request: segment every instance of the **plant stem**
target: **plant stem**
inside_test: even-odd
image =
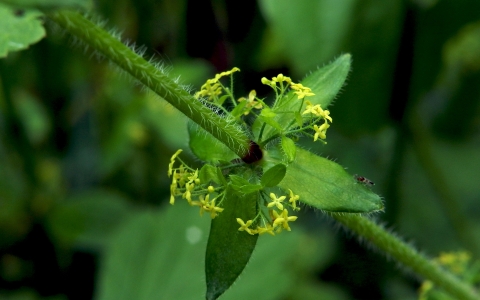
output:
[[[435,264],[424,256],[417,252],[414,248],[388,232],[382,227],[378,225],[366,218],[359,215],[351,214],[332,214],[333,218],[367,241],[371,243],[388,255],[392,257],[397,261],[408,267],[418,274],[427,279],[431,280],[434,284],[443,289],[456,299],[479,299],[479,295],[468,285],[461,281],[452,274],[442,269],[439,265]]]
[[[195,98],[156,67],[147,61],[105,30],[84,17],[79,13],[72,11],[59,11],[54,13],[48,14],[49,18],[87,45],[100,53],[117,65],[171,104],[200,126],[226,145],[240,157],[245,157],[249,151],[250,140],[240,126],[232,119],[221,117]]]

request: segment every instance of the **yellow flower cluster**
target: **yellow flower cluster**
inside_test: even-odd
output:
[[[272,80],[268,80],[267,78],[263,77],[261,80],[262,84],[268,85],[273,88],[275,89],[277,84],[277,83],[281,84],[284,82],[288,85],[292,83],[292,82],[291,78],[283,75],[284,74],[280,74],[275,77],[272,78]]]
[[[274,89],[277,89],[277,83],[279,83],[279,89],[284,90],[288,87],[289,87],[296,92],[293,93],[296,94],[298,98],[299,99],[303,99],[308,96],[313,96],[315,95],[310,88],[306,87],[299,83],[295,83],[290,79],[292,78],[282,75],[284,74],[280,74],[275,77],[272,77],[272,80],[268,80],[267,78],[263,77],[261,80],[262,83],[271,87]],[[283,86],[283,83],[285,83],[285,86]]]
[[[289,211],[282,202],[286,199],[287,196],[278,196],[271,192],[269,196],[271,200],[266,206],[268,209],[270,221],[263,217],[262,212],[253,220],[244,221],[240,218],[236,219],[240,226],[239,231],[244,231],[251,235],[269,233],[267,234],[275,235],[275,233],[280,233],[284,229],[288,231],[292,231],[288,223],[294,221],[299,217],[295,216],[289,216]],[[299,195],[296,195],[289,189],[289,207],[294,211],[300,210],[296,203],[300,199]],[[250,228],[250,227],[258,217],[262,217],[262,220],[265,226],[258,226],[254,229]]]
[[[477,266],[471,264],[471,255],[463,250],[458,252],[445,252],[441,253],[438,257],[434,259],[435,262],[445,267],[460,277],[466,279],[467,281],[475,277],[474,273],[477,273],[477,279],[480,274],[478,274],[479,270],[477,261]],[[426,300],[436,298],[436,297],[431,296],[433,291],[435,287],[432,281],[427,280],[422,283],[419,289],[419,300]]]
[[[326,132],[330,125],[328,122],[332,123],[332,119],[330,116],[330,112],[327,110],[323,110],[319,104],[314,105],[310,102],[307,99],[306,104],[306,108],[302,114],[312,114],[315,116],[320,117],[324,119],[324,123],[323,124],[319,126],[315,124],[314,123],[313,128],[315,132],[314,137],[314,142],[315,140],[316,142],[319,137],[322,139],[326,139]]]
[[[240,71],[240,69],[236,67],[235,67],[229,71],[222,72],[218,74],[217,73],[213,79],[208,79],[204,85],[202,85],[201,89],[199,92],[195,93],[194,97],[198,99],[198,98],[203,97],[208,97],[208,100],[213,100],[217,98],[218,98],[218,96],[222,94],[222,88],[223,88],[219,81],[222,77],[228,76],[234,73],[235,72]]]
[[[276,91],[280,91],[280,94],[283,94],[287,87],[293,90],[299,100],[302,100],[302,106],[305,99],[306,106],[306,107],[302,114],[303,115],[307,114],[311,114],[316,117],[323,118],[325,122],[321,125],[313,124],[309,125],[309,128],[312,128],[315,132],[313,137],[315,142],[319,139],[326,139],[326,131],[330,126],[329,122],[332,123],[332,119],[328,110],[323,110],[319,104],[314,105],[309,101],[304,98],[309,97],[315,95],[310,88],[306,87],[299,83],[294,83],[291,78],[283,75],[284,74],[279,74],[278,76],[274,77],[270,80],[264,77],[263,77],[261,81],[262,83],[271,87]]]
[[[249,93],[248,99],[244,97],[239,98],[237,101],[240,102],[246,101],[246,104],[244,110],[244,115],[248,115],[253,108],[257,109],[261,109],[263,106],[262,102],[256,100],[256,92],[257,91],[253,90]]]
[[[170,187],[170,204],[175,204],[175,197],[180,196],[184,199],[192,206],[198,206],[200,210],[201,217],[205,211],[209,213],[213,220],[218,214],[224,210],[224,209],[216,205],[217,199],[223,194],[219,192],[212,186],[205,187],[205,186],[198,177],[198,169],[194,170],[186,165],[182,162],[178,168],[174,168],[174,165],[178,156],[182,151],[180,148],[171,158],[168,171],[168,176],[173,178]],[[210,199],[210,195],[217,192],[218,196],[211,200]],[[198,197],[198,200],[193,200],[192,197]]]

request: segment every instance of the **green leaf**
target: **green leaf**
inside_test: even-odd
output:
[[[263,0],[258,2],[261,10],[266,19],[268,28],[272,38],[263,50],[272,51],[272,47],[279,47],[275,56],[280,55],[288,60],[291,67],[296,74],[304,74],[320,63],[327,61],[342,50],[349,49],[344,47],[347,34],[353,30],[352,24],[358,17],[360,4],[353,0],[333,1],[303,0],[292,1],[284,0]],[[264,56],[273,54],[267,52],[260,54],[269,60],[273,59]]]
[[[92,6],[92,0],[1,0],[0,2],[20,8],[27,8],[50,9],[73,8],[80,8],[87,9]]]
[[[40,19],[41,13],[33,10],[20,11],[4,4],[0,3],[0,58],[7,56],[9,52],[17,51],[27,49],[30,45],[35,43],[45,37],[45,30]]]
[[[208,217],[199,217],[198,210],[188,205],[184,200],[163,211],[150,210],[146,211],[139,211],[126,222],[114,235],[102,261],[96,299],[103,300],[127,300],[134,299],[138,300],[159,299],[195,299],[206,291],[200,279],[203,274],[203,260],[210,221]]]
[[[304,203],[319,209],[331,212],[367,213],[383,209],[383,204],[380,197],[362,184],[358,183],[353,176],[347,173],[343,167],[334,162],[297,147],[295,161],[288,165],[286,174],[284,178],[278,186],[287,192],[289,188],[296,194],[300,194],[300,201]]]
[[[235,153],[209,133],[195,123],[191,121],[188,124],[188,131],[190,139],[189,141],[189,145],[193,153],[200,159],[206,162],[214,163],[218,163],[220,161],[230,161],[239,157]]]
[[[281,147],[287,159],[287,162],[291,162],[295,159],[296,155],[296,146],[294,141],[288,137],[282,136],[281,143]]]
[[[253,220],[257,212],[257,203],[258,193],[254,193],[241,195],[234,192],[230,186],[227,190],[227,195],[223,202],[224,211],[219,216],[212,220],[205,261],[205,268],[207,284],[207,288],[206,299],[216,299],[228,289],[234,282],[243,270],[248,262],[256,245],[258,235],[251,235],[243,231],[237,229],[241,226],[237,223],[236,218],[241,218],[245,223],[248,220]]]
[[[241,116],[243,115],[243,110],[245,107],[247,103],[247,101],[242,101],[231,111],[231,115],[235,118],[237,119]]]
[[[204,258],[211,218],[198,216],[198,210],[181,201],[172,206],[165,206],[163,211],[153,210],[143,211],[139,210],[120,226],[112,238],[110,246],[103,252],[98,284],[97,293],[94,298],[101,300],[119,300],[182,299],[188,300],[199,299],[206,291],[205,281],[199,278],[205,278]],[[248,299],[260,295],[262,300],[272,300],[299,293],[294,287],[298,284],[296,279],[316,271],[322,266],[327,265],[329,257],[334,254],[334,235],[328,232],[318,232],[309,238],[299,227],[288,233],[259,239],[255,247],[255,259],[249,262],[248,266],[232,286],[219,298],[223,300]],[[265,286],[277,286],[266,294]],[[325,297],[321,299],[338,299],[331,297]],[[294,260],[295,267],[291,267]]]
[[[304,86],[309,87],[315,95],[307,98],[313,105],[320,104],[323,109],[327,108],[330,103],[332,102],[344,83],[350,70],[351,58],[350,54],[344,54],[331,63],[319,69],[308,76],[301,82]],[[292,120],[298,119],[296,113],[299,109],[300,101],[291,90],[286,96],[281,99],[274,111],[279,112],[271,120],[271,122],[266,122],[263,118],[258,118],[253,125],[253,133],[258,137],[263,121],[270,125],[264,129],[263,136],[264,140],[277,133],[278,127],[285,128],[291,124]],[[273,126],[271,123],[273,121],[278,125]],[[290,113],[279,113],[281,112],[292,112]]]
[[[92,247],[101,248],[105,246],[109,240],[112,234],[118,227],[121,222],[130,214],[131,210],[126,199],[120,195],[111,191],[101,190],[90,190],[70,197],[64,201],[55,206],[53,210],[47,215],[46,223],[50,233],[57,239],[67,244],[74,243],[80,244]]]
[[[203,184],[211,181],[218,184],[222,184],[225,182],[225,178],[221,179],[219,176],[218,168],[214,166],[207,164],[205,164],[200,170],[199,174],[199,178]]]
[[[273,187],[278,185],[280,181],[282,181],[285,176],[286,172],[286,168],[285,164],[280,163],[267,170],[263,175],[261,179],[261,184],[265,187]]]
[[[231,181],[231,186],[234,190],[243,194],[246,194],[254,192],[262,189],[263,187],[262,185],[256,184],[252,184],[247,180],[240,176],[236,175],[230,175],[229,177]]]

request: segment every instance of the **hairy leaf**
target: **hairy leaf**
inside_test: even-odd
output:
[[[286,191],[290,189],[295,193],[300,195],[300,201],[316,208],[332,212],[343,212],[366,213],[376,211],[383,209],[383,204],[381,198],[367,187],[357,181],[352,175],[347,173],[343,167],[334,162],[297,147],[295,161],[288,165],[286,174],[283,180],[279,183],[279,187]]]
[[[45,30],[40,19],[41,13],[33,10],[21,10],[10,7],[4,4],[0,3],[0,58],[6,57],[9,52],[12,52],[27,49],[32,44],[36,43],[45,36]]]
[[[244,231],[238,231],[239,225],[235,218],[240,218],[245,222],[254,218],[257,211],[257,203],[258,193],[244,194],[236,193],[230,186],[227,190],[227,195],[224,201],[224,211],[212,221],[206,254],[205,267],[207,287],[206,299],[216,299],[228,289],[234,282],[245,267],[248,262],[257,242],[258,235],[251,235]]]
[[[276,186],[280,182],[281,182],[284,177],[286,173],[286,168],[285,164],[280,163],[267,170],[263,175],[261,179],[261,184],[266,187],[272,187]]]

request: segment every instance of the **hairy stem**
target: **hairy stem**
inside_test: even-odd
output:
[[[427,258],[419,253],[411,246],[402,241],[387,231],[382,227],[362,216],[351,214],[332,214],[333,218],[367,241],[371,243],[397,261],[408,267],[421,276],[430,280],[436,285],[443,289],[456,299],[479,299],[479,295],[469,286],[450,273],[444,270]]]
[[[133,51],[116,38],[102,28],[87,19],[79,13],[71,11],[60,11],[48,15],[49,18],[87,45],[102,54],[136,79],[144,84],[161,97],[178,109],[188,117],[226,145],[241,158],[247,155],[250,141],[248,137],[234,121],[220,116],[215,113],[209,108],[196,99],[179,85],[171,79],[160,70]]]

